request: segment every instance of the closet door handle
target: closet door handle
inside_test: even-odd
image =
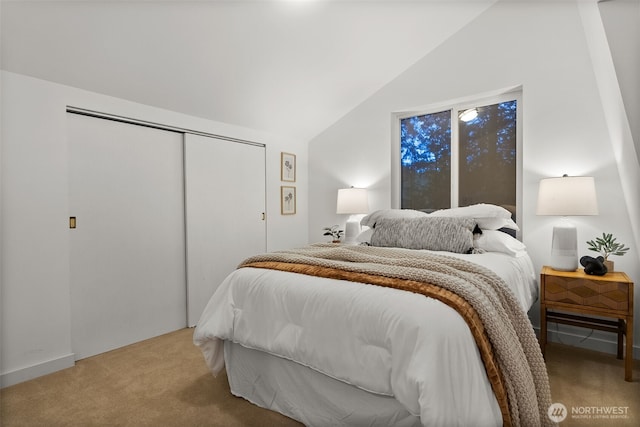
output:
[[[76,217],[72,216],[73,217],[69,217],[69,228],[71,229],[75,229],[76,227]]]

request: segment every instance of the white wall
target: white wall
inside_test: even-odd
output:
[[[499,2],[309,143],[310,203],[309,235],[311,241],[321,240],[321,227],[347,220],[335,214],[336,189],[344,186],[358,185],[370,188],[372,210],[391,207],[390,169],[391,113],[522,85],[523,89],[523,203],[522,234],[537,271],[548,261],[553,217],[539,217],[535,215],[538,182],[542,177],[568,175],[593,175],[596,180],[600,211],[600,216],[576,218],[580,254],[589,254],[585,241],[610,231],[632,249],[625,257],[615,257],[616,269],[626,271],[636,283],[640,280],[639,249],[634,243],[631,219],[625,205],[620,176],[611,143],[587,42],[580,13],[575,2]],[[614,352],[614,335],[596,332],[584,345]],[[561,327],[564,342],[575,344],[590,331]],[[534,325],[539,323],[538,303],[529,311]],[[635,341],[640,343],[640,333],[636,317]],[[639,300],[636,292],[636,307]]]
[[[2,235],[1,294],[1,331],[0,372],[4,386],[73,365],[70,331],[68,220],[68,154],[66,134],[66,109],[68,105],[221,135],[265,143],[267,156],[267,249],[274,250],[300,246],[307,242],[307,152],[303,144],[273,135],[167,111],[16,74],[3,71],[1,75],[2,109],[1,229]],[[280,151],[292,152],[297,155],[298,214],[293,216],[280,216]],[[221,224],[234,227],[240,224]]]
[[[631,123],[631,130],[635,144],[636,153],[640,162],[640,81],[638,77],[640,73],[640,0],[610,0],[598,2],[598,7],[601,14],[603,25],[606,31],[606,37],[611,48],[611,53],[620,85],[623,89],[622,95],[628,119]]]

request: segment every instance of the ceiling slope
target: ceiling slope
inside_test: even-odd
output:
[[[1,19],[2,69],[195,116],[268,132],[306,142],[370,96],[493,4],[494,0],[354,1],[235,1],[104,1],[2,1]]]

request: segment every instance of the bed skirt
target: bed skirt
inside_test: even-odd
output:
[[[258,406],[278,412],[309,426],[374,426],[387,427],[391,425],[399,427],[416,427],[421,426],[420,418],[410,414],[395,398],[371,393],[332,378],[300,364],[263,352],[247,348],[229,341],[224,342],[224,355],[227,374],[232,394],[241,397]]]

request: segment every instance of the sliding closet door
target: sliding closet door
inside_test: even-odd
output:
[[[183,134],[68,113],[70,188],[70,216],[76,217],[76,229],[70,229],[72,345],[77,360],[185,327],[186,323],[186,282],[184,216]]]
[[[211,295],[228,274],[232,272],[244,258],[266,251],[265,200],[265,147],[187,134],[185,138],[185,158],[188,276],[188,323],[191,327],[196,324]]]

